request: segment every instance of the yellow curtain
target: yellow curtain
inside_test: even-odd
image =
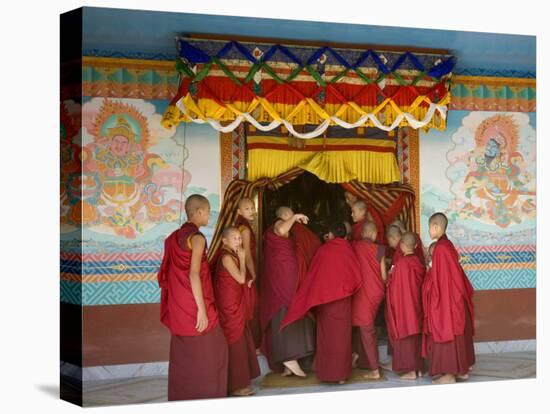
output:
[[[344,138],[314,139],[307,140],[303,148],[294,148],[288,145],[283,138],[261,137],[252,137],[248,136],[248,180],[252,181],[264,177],[273,178],[293,168],[301,168],[314,174],[324,181],[331,183],[348,182],[354,180],[361,182],[380,184],[386,184],[400,181],[400,175],[395,153],[395,144],[394,140],[357,138],[349,139]]]

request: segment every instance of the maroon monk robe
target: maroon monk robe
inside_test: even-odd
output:
[[[252,335],[246,323],[246,313],[245,292],[250,288],[245,284],[237,282],[223,264],[223,258],[230,255],[239,269],[239,258],[235,253],[223,247],[219,256],[213,281],[214,289],[220,322],[229,346],[228,377],[228,389],[230,393],[250,385],[251,380],[261,374],[257,359]]]
[[[474,328],[473,289],[460,264],[458,253],[453,245],[444,234],[437,242],[432,257],[432,265],[423,283],[422,294],[424,313],[423,355],[428,358],[430,369],[430,375],[446,374],[457,375],[464,375],[475,362],[475,358],[473,342]]]
[[[328,241],[318,249],[312,261],[309,269],[289,308],[286,316],[281,324],[283,328],[293,322],[302,318],[310,309],[314,310],[317,323],[317,345],[314,363],[314,368],[317,378],[322,381],[338,381],[347,379],[351,373],[352,336],[351,327],[351,297],[360,287],[362,282],[359,263],[355,254],[348,241],[339,237]]]
[[[353,224],[352,227],[351,240],[360,240],[363,238],[362,234],[362,230],[365,223],[368,221],[367,218],[365,218]]]
[[[261,344],[261,328],[259,318],[259,307],[258,284],[258,279],[253,284],[253,288],[249,289],[245,292],[246,302],[246,313],[249,327],[254,339],[255,347],[259,348]],[[239,214],[237,217],[235,224],[241,233],[242,233],[244,229],[248,229],[250,233],[250,248],[251,256],[256,273],[257,278],[259,278],[258,269],[256,265],[256,239],[254,231],[248,220],[244,218]],[[246,277],[247,281],[251,280],[252,276],[247,268]]]
[[[422,310],[422,283],[425,271],[424,265],[414,253],[409,255],[405,255],[398,261],[393,270],[392,278],[388,281],[386,295],[386,313],[388,332],[391,338],[393,348],[392,369],[396,372],[402,372],[417,371],[422,369],[421,348],[421,339],[423,315]]]
[[[419,233],[413,233],[415,234],[416,242],[416,247],[414,253],[420,260],[423,265],[425,262],[425,257],[422,240],[418,234]]]
[[[197,234],[204,237],[195,224],[187,222],[166,239],[164,254],[158,276],[159,287],[161,288],[161,322],[171,331],[168,383],[168,400],[174,400],[223,397],[227,395],[227,369],[228,355],[227,342],[219,325],[211,277],[206,255],[206,245],[201,259],[200,276],[203,296],[208,319],[208,327],[200,334],[196,329],[198,307],[193,296],[189,274],[191,265],[191,237]]]
[[[260,319],[262,330],[262,351],[266,356],[272,370],[278,371],[282,369],[281,363],[285,361],[302,358],[312,354],[314,350],[314,344],[310,338],[313,334],[313,326],[307,317],[283,330],[280,329],[280,325],[295,294],[298,280],[298,267],[294,244],[292,239],[277,235],[274,231],[273,225],[264,234],[264,255],[262,277],[262,284],[260,292]]]
[[[317,235],[306,226],[300,223],[295,223],[292,227],[290,232],[291,236],[294,241],[298,268],[298,286],[304,278],[308,268],[317,250],[322,244]]]
[[[397,246],[394,250],[394,252],[392,256],[391,266],[395,266],[399,260],[403,257],[403,253],[401,249],[399,242]]]
[[[385,247],[366,239],[352,242],[352,247],[356,255],[360,265],[361,274],[363,282],[361,288],[352,296],[352,323],[356,328],[357,339],[355,349],[359,356],[357,363],[359,367],[373,370],[379,368],[379,360],[378,345],[374,323],[377,313],[385,295],[385,283],[382,279],[380,262],[385,253]]]

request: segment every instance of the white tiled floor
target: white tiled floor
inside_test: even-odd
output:
[[[84,406],[94,406],[128,404],[166,401],[167,376],[150,376],[127,379],[94,381],[88,381],[84,383]],[[476,355],[476,363],[470,377],[465,383],[527,378],[536,378],[536,352],[524,352],[502,353]],[[295,388],[281,388],[261,389],[259,385],[263,375],[268,372],[265,359],[260,357],[262,376],[254,380],[253,384],[257,391],[255,398],[259,396],[307,393],[365,389],[431,385],[431,380],[428,376],[414,381],[401,380],[397,375],[391,372],[384,372],[387,381],[364,383],[359,383],[339,385],[325,385]]]

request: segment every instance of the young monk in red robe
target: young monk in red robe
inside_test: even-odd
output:
[[[429,232],[432,239],[437,241],[432,258],[432,265],[424,281],[422,292],[423,305],[425,316],[425,322],[423,341],[423,355],[428,358],[430,375],[434,376],[441,375],[439,379],[434,379],[432,383],[454,383],[457,378],[464,379],[468,377],[468,371],[475,362],[475,358],[473,341],[474,329],[473,289],[459,262],[459,255],[451,241],[446,237],[447,219],[443,213],[436,213],[429,218]]]
[[[394,269],[397,262],[404,256],[400,246],[400,242],[402,234],[400,228],[395,225],[390,225],[386,230],[386,237],[391,257],[385,257],[386,263],[389,268],[387,279],[390,280]],[[387,321],[387,307],[384,305],[384,311],[388,333],[387,352],[389,356],[393,354],[392,338],[389,331],[389,327]],[[383,365],[383,369],[391,370],[391,362]]]
[[[391,338],[393,349],[392,370],[400,374],[401,378],[413,380],[417,378],[417,372],[422,372],[423,364],[421,353],[422,335],[422,323],[423,319],[421,290],[425,271],[424,265],[415,254],[416,238],[414,233],[406,232],[401,237],[400,246],[404,256],[395,264],[391,279],[387,282],[386,299],[386,317],[389,334]]]
[[[273,225],[264,232],[264,258],[262,276],[262,284],[260,294],[260,318],[263,335],[262,349],[268,360],[271,370],[280,372],[284,375],[296,375],[302,377],[306,376],[299,362],[314,353],[314,323],[307,317],[296,321],[285,329],[281,329],[281,323],[295,294],[298,283],[299,273],[294,241],[289,237],[291,229],[296,223],[308,224],[308,217],[302,214],[296,214],[289,208],[284,206],[278,208],[276,213],[277,219]]]
[[[316,377],[321,381],[342,383],[351,375],[352,365],[352,296],[360,287],[362,283],[359,262],[349,243],[345,238],[345,227],[342,222],[331,225],[328,241],[318,249],[304,280],[299,288],[281,325],[283,329],[294,322],[301,319],[308,311],[313,310],[316,320],[317,337],[315,358],[313,364]]]
[[[369,217],[366,203],[361,200],[354,202],[351,208],[351,215],[353,223],[352,227],[351,240],[362,240],[362,232],[364,224],[368,221],[373,221]]]
[[[254,339],[255,346],[258,350],[261,344],[261,329],[259,319],[259,301],[257,289],[257,278],[256,255],[256,238],[251,223],[254,219],[256,212],[254,202],[249,198],[244,198],[238,201],[238,214],[235,225],[241,233],[246,259],[247,281],[254,281],[252,289],[247,290],[246,295],[247,321]]]
[[[346,202],[352,210],[352,219],[353,217],[353,207],[356,202],[361,201],[362,203],[360,209],[365,211],[365,216],[368,221],[372,221],[376,224],[378,233],[376,242],[379,244],[385,245],[386,242],[384,238],[384,224],[380,215],[377,211],[364,200],[360,199],[353,194],[346,191],[344,194]],[[360,227],[356,231],[355,237],[356,236],[355,240],[361,239],[361,232]],[[363,213],[359,212],[358,214],[360,215]],[[353,234],[352,237],[353,240]]]
[[[246,290],[251,289],[252,280],[246,281],[246,254],[242,244],[241,234],[236,227],[226,227],[222,233],[222,241],[223,245],[216,264],[216,272],[213,278],[214,291],[221,325],[228,343],[229,349],[228,374],[228,393],[235,396],[246,396],[254,394],[254,390],[250,386],[251,380],[261,374],[257,359],[252,335],[246,322]]]
[[[393,253],[391,257],[391,261],[390,265],[391,267],[395,266],[399,259],[403,257],[403,253],[400,246],[400,242],[402,233],[399,227],[394,225],[390,225],[386,231],[386,236],[388,244],[393,250]],[[391,275],[391,268],[390,273]]]
[[[423,244],[421,239],[418,233],[412,233],[415,235],[416,243],[415,253],[422,263],[425,263],[425,252]],[[398,219],[393,221],[390,225],[392,225],[396,226],[400,228],[402,234],[406,233],[408,231],[407,230],[404,224],[401,220]]]
[[[185,208],[188,221],[166,239],[164,254],[158,277],[159,286],[161,290],[161,321],[171,332],[168,381],[168,400],[176,400],[221,397],[227,397],[228,347],[224,334],[219,324],[209,266],[206,255],[206,239],[198,228],[208,224],[210,209],[208,200],[203,196],[194,194],[186,199]]]
[[[357,361],[358,367],[370,370],[365,374],[365,378],[374,379],[380,378],[378,344],[374,322],[379,308],[385,296],[386,266],[384,261],[385,247],[375,243],[377,236],[377,229],[375,223],[368,221],[363,227],[363,239],[351,242],[353,249],[358,259],[363,283],[361,287],[352,298],[352,323],[355,327],[355,346],[357,353],[353,354]]]

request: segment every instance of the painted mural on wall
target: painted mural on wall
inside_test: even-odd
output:
[[[184,206],[185,198],[194,192],[207,196],[211,205],[211,217],[209,226],[203,230],[209,241],[214,231],[219,211],[220,185],[219,137],[217,132],[206,126],[194,125],[183,125],[177,128],[165,129],[160,124],[161,115],[167,106],[167,101],[132,99],[114,99],[95,97],[83,99],[82,108],[71,102],[64,103],[68,110],[61,128],[62,144],[61,204],[62,278],[71,282],[70,269],[78,259],[71,254],[82,254],[82,284],[62,284],[62,298],[73,303],[79,294],[78,289],[82,288],[82,300],[85,305],[157,302],[159,294],[156,278],[166,236],[186,221]],[[71,128],[69,113],[77,114],[82,113],[81,130]]]
[[[422,237],[425,244],[430,242],[427,230],[428,217],[435,211],[444,211],[449,219],[448,235],[459,248],[462,263],[468,275],[477,289],[496,289],[530,287],[535,287],[536,215],[536,123],[534,113],[478,112],[450,111],[447,131],[442,133],[433,131],[421,135],[421,209]]]
[[[82,160],[82,176],[79,182],[63,182],[62,208],[66,211],[62,220],[66,225],[83,226],[83,240],[100,240],[128,247],[134,241],[150,240],[155,235],[164,236],[167,229],[179,225],[185,218],[183,203],[187,194],[193,192],[200,192],[211,200],[214,224],[219,204],[219,171],[219,152],[217,135],[206,128],[193,128],[165,129],[160,124],[161,115],[165,102],[134,99],[114,99],[95,98],[85,100],[82,109],[82,150],[80,156]],[[70,170],[69,156],[62,157],[65,170]],[[209,155],[212,163],[204,163],[204,153]],[[208,180],[205,176],[213,176],[215,180]],[[82,187],[82,198],[78,193]],[[200,141],[199,148],[194,141]],[[72,154],[72,159],[79,157]],[[190,147],[196,149],[192,153]]]

